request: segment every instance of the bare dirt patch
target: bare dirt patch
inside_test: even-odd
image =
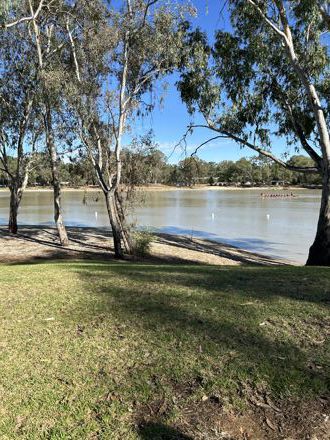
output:
[[[291,401],[280,401],[273,405],[265,402],[260,402],[256,399],[250,400],[246,408],[241,413],[222,405],[221,398],[212,396],[205,400],[195,403],[190,403],[181,407],[179,420],[173,426],[167,420],[167,415],[170,411],[169,404],[158,400],[140,408],[136,422],[137,430],[149,433],[145,438],[205,440],[281,440],[329,440],[330,428],[330,400],[326,397],[318,400],[297,402]]]

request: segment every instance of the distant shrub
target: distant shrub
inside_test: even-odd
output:
[[[150,232],[146,231],[137,231],[133,233],[134,245],[134,250],[133,252],[135,256],[140,257],[145,257],[150,254],[150,250],[151,244],[153,240],[153,236]]]
[[[213,186],[215,183],[215,181],[212,175],[208,180],[208,184],[211,186]]]

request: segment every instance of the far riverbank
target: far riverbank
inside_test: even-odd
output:
[[[264,191],[279,191],[312,190],[317,190],[322,188],[316,187],[290,186],[264,186],[260,187],[228,186],[213,186],[201,184],[190,187],[188,186],[174,186],[158,184],[153,185],[147,185],[134,187],[138,191],[154,192],[157,191],[196,191],[201,190],[224,191],[243,191],[250,190],[263,192]],[[90,192],[101,191],[101,187],[97,186],[88,186],[74,187],[62,186],[62,192]],[[33,192],[37,191],[42,192],[53,192],[53,187],[31,186],[26,189],[25,192]],[[0,188],[0,192],[7,192],[10,190],[6,187]]]

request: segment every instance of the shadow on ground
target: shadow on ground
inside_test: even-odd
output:
[[[18,261],[33,263],[42,260],[47,260],[69,258],[75,258],[91,260],[105,260],[114,258],[114,254],[112,248],[112,239],[111,232],[106,229],[90,228],[67,228],[70,241],[69,245],[65,247],[61,246],[58,237],[56,229],[49,227],[21,226],[17,235],[10,234],[4,227],[0,228],[0,241],[1,243],[0,258],[3,262],[20,262]]]
[[[329,298],[330,282],[327,269],[281,267],[275,268],[253,267],[216,268],[133,265],[93,265],[93,269],[84,264],[76,268],[81,279],[88,285],[97,286],[92,295],[97,298],[98,308],[128,328],[136,328],[152,351],[153,358],[149,368],[144,362],[129,371],[129,380],[139,382],[140,377],[148,377],[153,384],[151,401],[143,410],[145,420],[140,427],[139,436],[147,439],[188,438],[160,424],[171,409],[173,402],[153,405],[153,401],[162,398],[159,394],[164,386],[171,388],[177,401],[184,400],[203,390],[218,389],[219,394],[212,396],[207,414],[211,424],[215,422],[209,413],[221,414],[222,393],[231,392],[255,405],[258,411],[268,406],[267,399],[272,396],[280,407],[279,411],[271,412],[271,418],[276,421],[285,435],[292,435],[295,429],[307,429],[312,424],[306,408],[293,422],[292,415],[298,412],[297,399],[304,403],[327,392],[329,369],[325,354],[326,346],[313,340],[316,334],[320,341],[330,333],[330,321],[325,314]],[[194,426],[201,422],[199,412],[204,410],[202,401],[195,405],[191,399],[189,406],[196,409],[189,422]],[[268,427],[269,439],[281,438],[278,431]],[[182,377],[191,376],[182,383],[178,377],[178,369],[182,369]],[[159,408],[165,407],[165,414],[158,414]],[[261,419],[265,421],[265,415],[262,411]],[[180,436],[171,437],[171,432]],[[125,339],[125,329],[122,335]]]
[[[59,242],[56,229],[50,227],[22,226],[19,230],[18,234],[14,236],[8,233],[4,227],[0,227],[0,262],[38,262],[42,260],[47,260],[68,258],[94,260],[114,259],[113,245],[111,232],[105,228],[91,228],[67,227],[70,241],[68,246],[62,247]],[[289,264],[288,262],[274,259],[264,255],[251,253],[226,244],[177,235],[161,234],[155,234],[155,241],[160,248],[160,254],[153,251],[151,255],[143,259],[144,263],[162,263],[177,264],[182,263],[186,264],[190,263],[204,265],[208,264],[208,256],[218,258],[210,260],[212,264],[229,264],[230,262],[254,265],[264,265],[268,266]],[[133,260],[130,256],[126,260]]]
[[[94,279],[98,285],[93,294],[99,295],[102,310],[118,317],[121,322],[135,322],[139,327],[143,326],[147,332],[158,334],[166,333],[171,337],[194,341],[196,353],[198,357],[198,342],[212,345],[212,350],[221,354],[236,351],[246,369],[246,374],[251,368],[251,374],[259,371],[267,375],[269,383],[274,391],[280,392],[283,386],[299,387],[313,385],[314,379],[325,378],[325,370],[308,368],[308,349],[314,345],[308,338],[310,305],[328,308],[330,284],[327,269],[311,269],[306,273],[306,268],[277,268],[229,267],[220,269],[191,267],[152,266],[135,264],[129,265],[101,265],[95,264],[90,272],[88,265],[79,266],[78,271],[80,276],[86,283],[94,285]],[[296,313],[299,304],[299,319],[305,322],[306,334],[298,335],[300,329],[296,329],[292,313]],[[288,330],[293,333],[286,338],[281,340],[281,320],[274,320],[275,315],[279,315],[288,322]],[[324,334],[330,330],[330,321],[321,319],[315,326],[324,326]],[[299,344],[305,335],[306,339],[302,350]],[[121,278],[117,286],[114,274]],[[266,331],[259,325],[264,322]],[[188,344],[188,351],[193,348]],[[281,298],[288,300],[282,303]]]
[[[148,266],[136,264],[130,265],[129,270],[122,263],[111,267],[111,271],[130,280],[134,280],[141,283],[145,282],[158,284],[160,278],[166,286],[191,288],[209,291],[210,296],[215,298],[219,295],[231,295],[256,298],[268,302],[281,297],[296,300],[330,305],[330,277],[328,268],[313,268],[282,266],[278,267],[244,266],[222,266],[218,268],[206,267],[200,268],[196,265],[177,266],[155,265]],[[101,265],[97,268],[102,272],[106,272],[108,267]]]
[[[149,422],[142,425],[138,428],[138,434],[141,440],[193,440],[192,437],[189,437],[178,430],[165,425],[160,423]]]
[[[166,244],[175,247],[179,247],[192,250],[198,250],[222,257],[245,264],[249,264],[273,266],[292,264],[289,261],[281,260],[258,253],[253,253],[239,248],[229,244],[212,241],[207,239],[191,238],[187,236],[179,235],[174,235],[162,233],[158,233],[156,234],[159,243]]]

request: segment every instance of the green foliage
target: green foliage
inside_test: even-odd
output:
[[[318,129],[309,98],[304,85],[289,59],[287,50],[279,37],[249,2],[241,0],[231,0],[228,4],[232,31],[216,31],[214,46],[210,48],[206,36],[198,29],[190,32],[186,40],[190,50],[187,61],[181,68],[181,78],[178,85],[183,100],[187,105],[189,112],[201,112],[208,125],[223,133],[235,135],[242,139],[242,145],[246,140],[266,150],[271,150],[271,140],[274,135],[281,137],[284,146],[292,144],[297,148],[305,148],[301,143],[302,136],[313,145],[318,143]],[[289,23],[292,29],[296,53],[303,72],[316,86],[324,109],[329,108],[329,56],[327,39],[321,38],[325,27],[317,1],[292,1],[284,7],[290,8]],[[277,10],[272,1],[256,2],[274,23],[278,22]],[[326,115],[330,124],[329,110]],[[298,133],[297,124],[303,136]]]
[[[130,146],[124,149],[121,154],[123,166],[122,172],[123,174],[122,180],[124,184],[133,186],[154,183],[162,183],[164,171],[166,167],[166,158],[164,153],[157,149],[157,144],[154,143],[152,132],[150,132],[145,135],[138,138],[134,138],[131,142]]]
[[[215,182],[214,178],[213,177],[212,175],[208,180],[208,184],[211,186],[213,186]]]
[[[10,19],[13,13],[17,12],[19,3],[19,0],[1,0],[0,5],[0,24],[4,24],[6,23],[8,19]]]
[[[133,254],[138,257],[143,257],[141,258],[148,256],[150,252],[151,244],[154,239],[153,235],[150,232],[146,231],[136,231],[132,234],[133,242],[134,240],[133,250]]]

